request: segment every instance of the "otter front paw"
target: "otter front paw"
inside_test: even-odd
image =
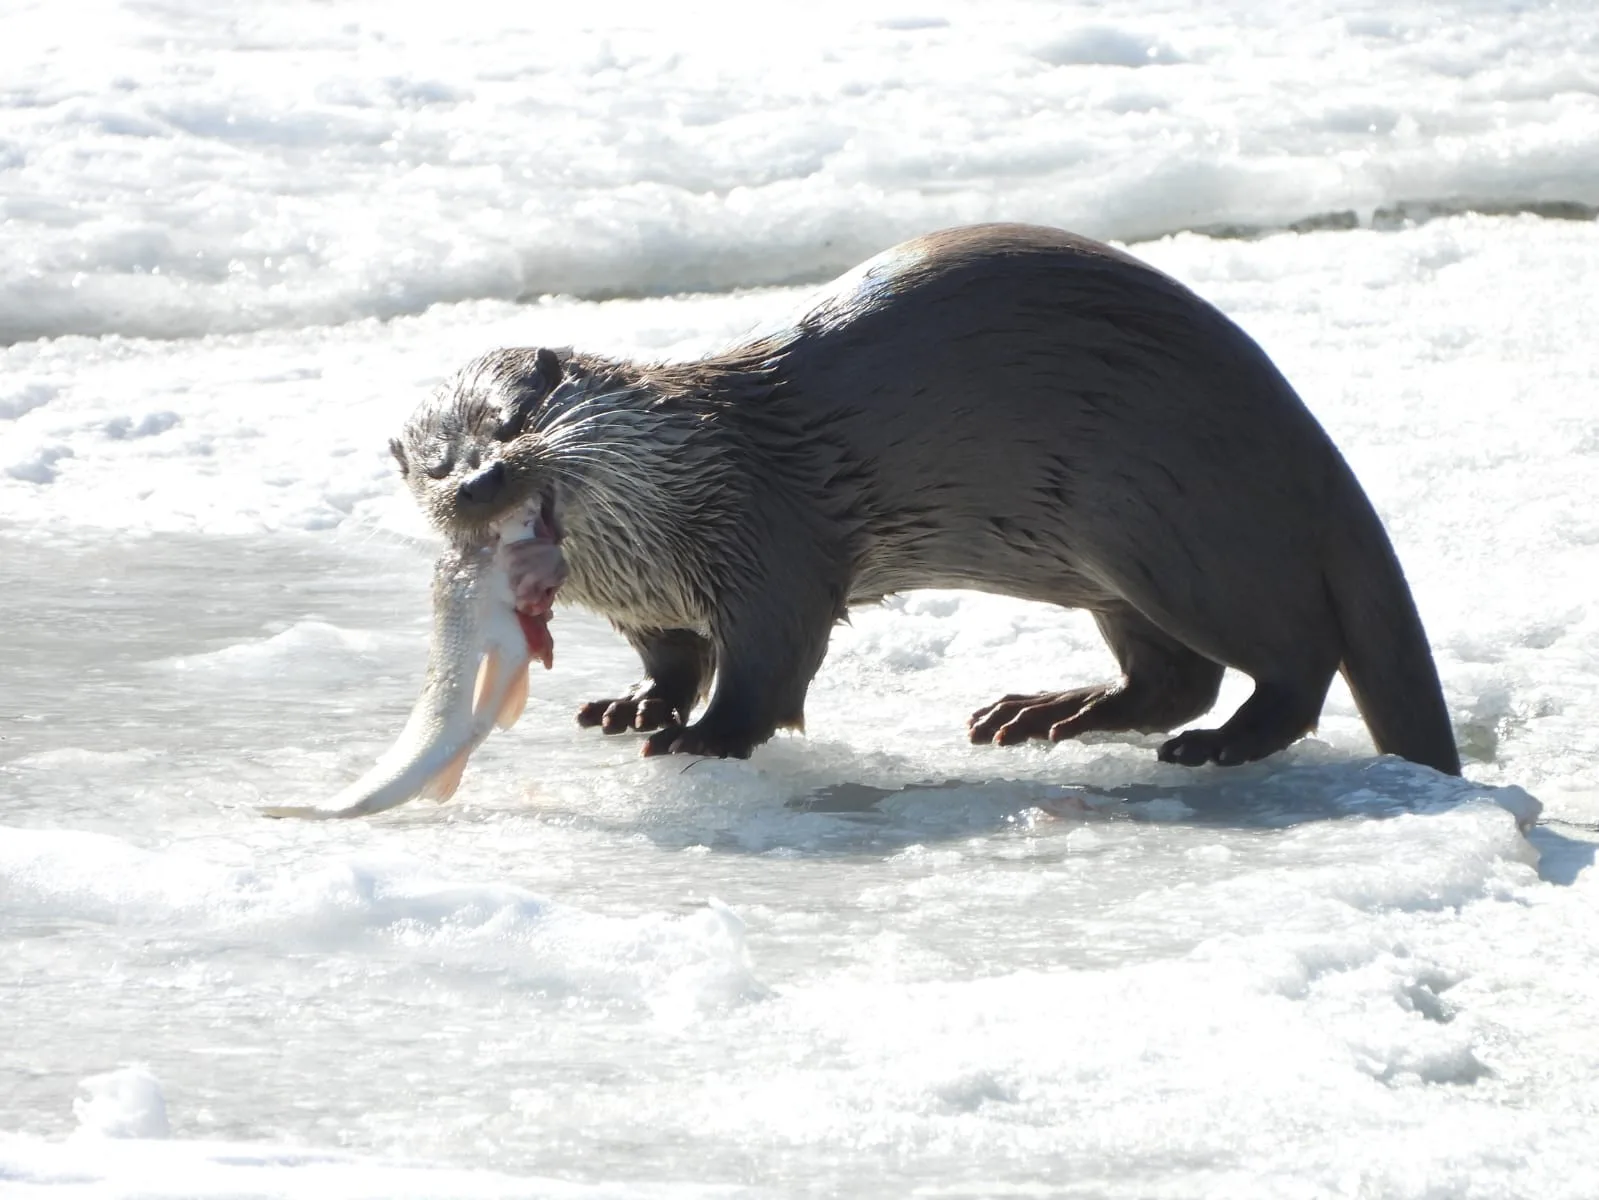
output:
[[[748,758],[757,744],[746,736],[720,734],[697,725],[685,728],[676,726],[663,729],[646,740],[642,750],[644,756],[680,754],[722,758]]]
[[[641,732],[680,726],[686,715],[665,698],[646,693],[645,695],[593,701],[581,706],[577,714],[577,721],[580,726],[587,728],[598,726],[605,734],[616,734],[631,730]]]

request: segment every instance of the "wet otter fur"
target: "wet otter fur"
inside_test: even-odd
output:
[[[425,512],[447,535],[472,540],[519,505],[538,502],[564,570],[563,598],[607,616],[641,654],[646,677],[623,696],[584,705],[580,724],[651,732],[643,751],[744,757],[781,727],[802,728],[806,691],[847,608],[913,588],[969,588],[1089,610],[1118,660],[1123,679],[1051,693],[1007,696],[969,718],[971,740],[1000,744],[1102,731],[1167,732],[1209,711],[1229,665],[1254,679],[1254,694],[1219,728],[1185,730],[1160,746],[1163,761],[1236,764],[1273,754],[1314,728],[1334,673],[1342,669],[1378,749],[1457,775],[1459,758],[1426,635],[1388,536],[1350,468],[1263,350],[1219,311],[1168,276],[1113,248],[1048,227],[999,224],[949,229],[901,244],[848,273],[794,326],[690,363],[648,365],[543,349],[506,349],[480,357],[417,411],[392,449]]]

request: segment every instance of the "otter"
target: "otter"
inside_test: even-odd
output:
[[[1124,251],[1050,227],[993,223],[943,230],[899,244],[847,273],[791,325],[689,363],[638,363],[549,348],[502,349],[477,358],[420,407],[390,447],[424,512],[450,538],[483,538],[520,505],[537,505],[540,530],[515,573],[525,615],[542,622],[555,595],[605,615],[641,655],[645,677],[624,694],[581,706],[580,725],[647,733],[641,752],[744,757],[782,728],[803,729],[806,692],[847,609],[915,588],[969,588],[1089,611],[1119,663],[1121,679],[997,700],[968,718],[970,739],[1000,745],[1100,731],[1170,732],[1209,711],[1227,666],[1251,676],[1254,693],[1220,726],[1181,731],[1159,746],[1159,759],[1184,765],[1245,763],[1275,753],[1315,728],[1334,672],[1343,671],[1377,749],[1455,775],[1460,763],[1430,646],[1400,564],[1378,515],[1335,445],[1255,340],[1195,292]]]

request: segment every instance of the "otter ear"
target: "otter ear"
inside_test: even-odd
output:
[[[502,442],[513,440],[524,432],[531,417],[562,381],[564,374],[563,361],[556,352],[546,347],[535,351],[532,368],[518,379],[504,418],[493,434],[495,439]]]
[[[403,479],[409,475],[409,465],[403,445],[398,438],[391,438],[388,443],[390,451],[399,464],[400,473]]]
[[[555,351],[547,347],[541,347],[536,351],[534,375],[540,381],[542,389],[546,394],[559,383],[563,375],[563,367],[561,359]]]

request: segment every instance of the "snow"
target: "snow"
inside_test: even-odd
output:
[[[90,1077],[80,1083],[85,1095],[74,1101],[73,1110],[79,1121],[79,1132],[113,1138],[159,1139],[167,1137],[169,1132],[164,1099],[159,1083],[147,1069],[135,1065]]]
[[[0,853],[0,1192],[7,1196],[972,1196],[1580,1197],[1599,1194],[1599,871],[1599,614],[1592,599],[1599,556],[1599,231],[1599,192],[1599,27],[1579,4],[1206,4],[820,3],[775,11],[597,2],[573,8],[78,3],[13,5],[0,59]],[[1343,449],[1391,531],[1430,634],[1466,765],[1460,781],[1376,755],[1340,680],[1316,735],[1259,765],[1192,771],[1155,762],[1153,736],[995,750],[964,742],[964,715],[1004,693],[1101,679],[1113,664],[1086,616],[969,592],[903,595],[837,629],[800,736],[781,735],[746,762],[640,760],[636,740],[576,729],[574,708],[633,679],[633,654],[598,618],[560,611],[553,672],[535,672],[527,716],[475,754],[458,797],[345,824],[262,821],[259,806],[323,801],[386,749],[415,698],[426,657],[429,538],[385,447],[419,397],[484,349],[540,344],[654,358],[691,356],[787,318],[828,277],[928,227],[994,217],[1042,220],[1114,239],[1198,289],[1256,335]],[[1230,674],[1217,708],[1236,706],[1249,683]]]
[[[27,3],[7,16],[7,80],[0,158],[8,182],[0,241],[0,340],[111,332],[168,338],[393,316],[465,299],[656,294],[818,280],[927,227],[1000,217],[1047,220],[1097,236],[1146,239],[1178,230],[1371,220],[1414,207],[1599,207],[1599,33],[1581,4],[1472,3],[1449,18],[1426,6],[1301,0],[1263,16],[1255,3],[1094,5],[816,0],[803,6],[651,5],[619,0],[517,11],[477,0],[440,7],[297,1],[269,6]]]

